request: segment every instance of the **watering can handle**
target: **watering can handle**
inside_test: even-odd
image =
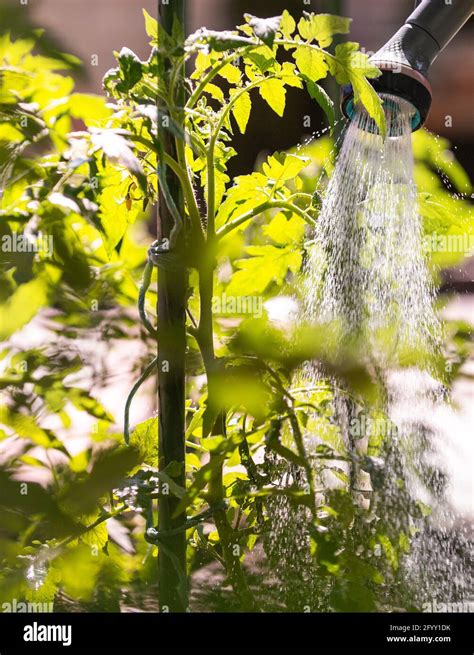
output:
[[[421,28],[431,36],[437,44],[440,52],[445,48],[456,34],[470,18],[474,11],[474,0],[453,0],[449,4],[444,0],[418,0],[415,8],[411,15],[407,19],[406,23]]]

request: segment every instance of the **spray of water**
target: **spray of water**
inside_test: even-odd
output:
[[[323,196],[323,202],[303,280],[300,319],[308,323],[336,325],[344,346],[364,343],[364,360],[377,368],[386,396],[383,424],[390,428],[378,434],[385,443],[379,459],[367,457],[367,445],[370,440],[370,412],[356,403],[336,379],[328,379],[317,363],[307,365],[296,381],[307,401],[317,388],[329,398],[326,422],[308,412],[305,440],[307,452],[313,453],[330,438],[347,457],[344,461],[323,462],[314,457],[315,475],[325,503],[325,490],[346,485],[352,492],[353,501],[367,513],[362,523],[361,545],[376,533],[370,522],[387,524],[390,534],[416,534],[410,555],[400,565],[392,586],[410,586],[405,602],[420,607],[429,598],[457,599],[466,594],[465,535],[445,493],[449,483],[438,453],[439,443],[449,441],[449,435],[442,435],[432,419],[446,404],[446,390],[434,377],[429,358],[440,351],[441,327],[434,309],[434,291],[423,253],[423,232],[418,210],[411,141],[412,106],[399,98],[384,96],[388,138],[382,140],[373,121],[362,108],[357,111],[344,136],[334,171]],[[297,597],[302,581],[310,579],[317,609],[331,608],[326,583],[308,573],[308,558],[302,555],[304,538],[303,519],[311,520],[307,510],[293,510],[280,498],[268,506],[271,514],[270,547],[283,587]],[[368,563],[381,556],[380,544],[371,552],[363,545],[361,554]],[[431,520],[419,523],[413,521],[414,507],[427,514],[435,507]],[[417,365],[410,369],[400,367],[406,354],[417,352]],[[387,593],[387,607],[400,601],[396,594]],[[350,428],[362,420],[363,427],[357,434]],[[331,466],[338,470],[339,476],[331,475]]]
[[[384,140],[378,135],[372,120],[365,111],[359,110],[347,129],[334,173],[326,191],[313,246],[310,251],[305,286],[304,318],[312,322],[337,322],[348,339],[361,336],[375,357],[381,358],[381,345],[392,357],[404,349],[433,348],[439,334],[439,325],[433,309],[433,292],[422,251],[422,230],[417,208],[417,193],[413,178],[413,158],[411,144],[411,117],[413,109],[409,102],[387,96],[385,101],[388,137]]]

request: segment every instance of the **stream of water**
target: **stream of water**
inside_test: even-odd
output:
[[[390,357],[407,348],[434,348],[439,338],[439,323],[433,309],[433,289],[424,259],[422,247],[422,230],[417,205],[417,192],[413,177],[413,158],[411,140],[411,124],[412,106],[407,101],[385,96],[388,138],[383,141],[376,131],[372,120],[364,110],[358,110],[347,128],[333,175],[326,190],[307,269],[304,314],[309,321],[338,322],[348,340],[358,334],[377,358],[382,357],[382,348]]]
[[[467,531],[449,500],[449,475],[439,454],[452,442],[450,434],[442,432],[433,418],[446,409],[447,393],[428,362],[441,351],[442,329],[434,308],[435,292],[423,253],[423,230],[418,210],[411,139],[412,106],[405,100],[384,96],[388,138],[381,140],[373,121],[362,108],[347,127],[333,173],[326,189],[304,275],[300,321],[336,328],[343,348],[364,344],[364,351],[357,356],[378,371],[386,395],[384,420],[391,430],[380,433],[387,445],[370,471],[349,461],[333,461],[320,471],[321,459],[316,465],[316,479],[323,490],[349,484],[356,504],[389,526],[393,534],[402,529],[414,535],[411,551],[400,563],[398,575],[410,586],[407,602],[420,607],[434,598],[455,601],[469,593],[466,560]],[[330,437],[332,444],[341,442],[346,452],[366,456],[371,424],[360,405],[351,400],[336,378],[329,380],[331,397],[328,422],[309,412],[304,443],[310,456]],[[293,592],[298,598],[297,582],[307,581],[309,562],[301,512],[306,510],[292,510],[288,501],[281,497],[273,502],[271,540],[283,585],[293,585]],[[310,400],[310,391],[329,383],[318,363],[306,365],[296,386],[305,388],[306,400]],[[314,582],[319,610],[332,607],[321,599],[330,590],[327,582]],[[433,516],[420,522],[412,521],[407,508],[417,506]],[[382,556],[378,549],[366,554],[366,561]],[[355,437],[350,427],[364,419]],[[387,603],[400,602],[388,592]],[[406,366],[406,356],[411,357],[412,366]],[[339,472],[331,477],[331,467]],[[372,527],[366,534],[376,533]]]

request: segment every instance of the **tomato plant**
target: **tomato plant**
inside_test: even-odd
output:
[[[70,58],[34,52],[35,38],[13,40],[4,33],[0,41],[0,155],[2,190],[0,237],[7,244],[22,235],[30,245],[52,236],[54,247],[12,252],[5,248],[1,252],[0,335],[5,344],[0,382],[6,396],[0,412],[2,448],[0,510],[2,529],[1,598],[50,602],[60,591],[85,603],[118,609],[121,588],[156,581],[155,559],[161,549],[167,555],[177,606],[186,607],[190,572],[216,559],[235,593],[234,608],[255,610],[275,606],[258,593],[245,561],[256,550],[284,584],[283,606],[292,609],[370,610],[393,605],[411,607],[399,566],[426,508],[412,505],[390,440],[375,436],[361,453],[342,437],[335,421],[333,378],[340,380],[351,402],[372,417],[385,416],[386,405],[380,380],[353,348],[331,348],[331,336],[315,326],[282,327],[268,318],[267,300],[292,293],[304,263],[307,244],[321,205],[315,177],[330,173],[328,138],[297,151],[272,153],[253,173],[231,179],[228,172],[235,132],[245,133],[257,93],[283,121],[288,87],[308,92],[333,125],[333,103],[319,82],[332,75],[339,84],[352,83],[357,97],[384,133],[384,117],[380,101],[368,80],[380,74],[353,42],[331,47],[334,34],[348,34],[350,20],[339,16],[305,14],[297,21],[286,11],[281,16],[263,20],[251,15],[232,33],[201,30],[184,39],[178,23],[169,31],[145,13],[151,53],[145,62],[125,47],[117,54],[117,66],[103,78],[108,98],[75,93],[67,68],[77,64]],[[158,416],[130,426],[130,407],[146,378],[167,372],[154,313],[157,280],[173,278],[185,270],[185,461],[158,462]],[[120,416],[113,416],[98,398],[122,363],[113,356],[114,344],[133,339],[144,344],[131,396],[125,399],[125,440]],[[448,204],[454,202],[439,183],[425,182],[420,199],[428,231],[451,228]],[[326,489],[323,475],[336,460],[367,472],[374,486],[369,504],[345,470],[331,467],[341,485]],[[159,213],[167,212],[171,229],[151,246],[143,237],[160,198]],[[426,134],[418,137],[419,172],[444,154]],[[301,388],[304,363],[317,360],[328,374],[317,389]],[[157,508],[172,496],[176,524],[164,535],[156,524]],[[44,338],[23,348],[20,330],[41,319]],[[93,351],[80,350],[82,339],[107,344],[111,354],[103,367]],[[186,567],[167,546],[167,537],[185,535]],[[73,446],[77,423],[92,417],[86,447]],[[456,185],[469,186],[461,169],[455,164],[448,170]],[[396,500],[383,493],[393,476],[401,491]],[[458,364],[469,353],[461,336],[457,342]],[[470,208],[459,198],[456,205],[468,225]],[[317,447],[308,450],[307,432],[319,435]],[[93,384],[80,383],[84,370]]]

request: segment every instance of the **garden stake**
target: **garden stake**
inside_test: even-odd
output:
[[[185,401],[186,295],[187,283],[185,265],[178,260],[184,249],[184,221],[178,219],[184,215],[183,200],[179,182],[170,168],[164,169],[159,161],[160,195],[159,200],[158,235],[162,243],[167,239],[168,245],[171,240],[178,259],[172,272],[163,267],[159,269],[157,310],[159,339],[158,366],[159,452],[159,467],[161,471],[173,462],[177,464],[178,471],[173,477],[173,481],[185,489]],[[159,602],[161,611],[183,612],[187,609],[186,535],[184,531],[162,538],[158,558],[159,580]],[[184,40],[184,0],[174,0],[170,4],[159,3],[158,18],[162,30],[169,34],[178,34]],[[158,503],[158,529],[164,533],[183,527],[186,521],[186,511],[175,512],[180,501],[170,493],[169,497],[162,497]],[[165,154],[175,158],[176,148],[172,135],[159,120],[159,140]],[[181,70],[177,82],[180,86],[181,101],[185,99]],[[172,62],[169,56],[164,63],[165,72],[171,70]]]

